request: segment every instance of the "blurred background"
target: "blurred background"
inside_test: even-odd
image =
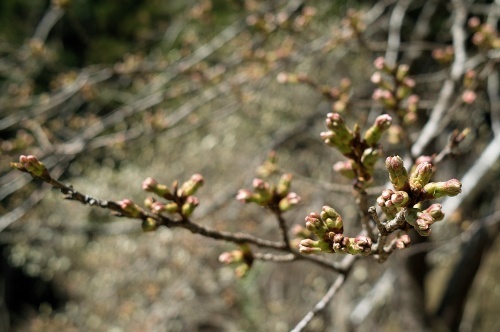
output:
[[[289,226],[304,223],[304,216],[328,203],[342,213],[349,235],[356,235],[361,226],[350,182],[332,170],[332,164],[344,158],[320,140],[326,115],[338,101],[330,93],[350,79],[349,107],[342,115],[349,126],[369,127],[384,108],[371,99],[375,86],[369,79],[375,70],[372,62],[380,55],[408,65],[421,102],[412,123],[396,123],[383,140],[384,155],[410,154],[408,145],[400,139],[402,130],[419,147],[418,154],[430,155],[444,150],[453,131],[470,128],[470,134],[455,152],[438,165],[436,180],[467,177],[462,195],[448,201],[449,217],[434,228],[431,237],[379,264],[369,258],[358,261],[344,286],[324,311],[309,324],[307,331],[421,331],[492,331],[500,329],[497,313],[500,306],[498,247],[499,197],[500,104],[498,82],[499,39],[498,35],[499,1],[302,1],[214,0],[162,1],[1,0],[0,5],[0,267],[0,331],[288,331],[322,298],[337,275],[308,262],[278,263],[257,261],[245,278],[237,279],[233,267],[219,264],[218,255],[236,246],[177,229],[143,233],[139,221],[116,218],[108,212],[61,199],[63,194],[8,167],[23,154],[36,154],[50,169],[53,176],[84,193],[102,199],[144,201],[141,183],[148,176],[167,184],[188,179],[194,172],[204,175],[205,185],[197,194],[201,202],[192,220],[220,230],[250,233],[269,240],[279,240],[279,229],[272,215],[259,207],[239,203],[234,198],[239,188],[249,188],[257,170],[275,150],[280,171],[294,174],[292,189],[303,198],[298,208],[284,215]],[[378,163],[369,204],[373,204],[388,180],[382,161]],[[448,98],[435,130],[422,141],[422,129],[432,123],[435,106]],[[280,74],[308,76],[310,84],[278,81]],[[455,59],[453,49],[461,32],[466,59]],[[474,17],[489,24],[477,38],[479,28],[467,22]],[[475,70],[472,83],[462,79],[467,70]],[[441,88],[452,81],[451,92],[445,97]],[[463,95],[472,90],[473,100]]]

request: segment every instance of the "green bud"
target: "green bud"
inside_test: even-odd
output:
[[[357,176],[356,175],[353,168],[353,164],[352,160],[349,160],[345,161],[340,161],[334,164],[333,167],[334,170],[339,173],[345,177],[349,179],[353,179]]]
[[[288,173],[286,173],[282,175],[276,189],[277,194],[281,197],[286,196],[288,193],[290,189],[292,177],[292,174]]]
[[[305,239],[300,241],[299,246],[299,250],[301,253],[308,254],[319,253],[323,251],[324,252],[329,252],[333,251],[330,248],[328,243],[324,241],[320,240],[316,241],[311,239]]]
[[[439,221],[443,220],[445,215],[444,214],[442,211],[442,205],[438,203],[434,203],[436,204],[433,204],[426,209],[425,208],[424,212],[429,214],[434,220],[435,221]]]
[[[380,158],[382,154],[382,150],[378,148],[367,148],[363,153],[363,157],[362,155],[361,161],[364,166],[369,169],[373,169],[376,163]]]
[[[141,225],[142,229],[144,232],[148,232],[155,231],[158,227],[158,225],[155,219],[151,218],[146,218],[148,219],[143,220]]]
[[[409,196],[407,192],[403,191],[396,191],[395,193],[391,195],[391,202],[397,207],[402,207],[406,206],[409,201]]]
[[[423,190],[424,194],[424,198],[428,199],[432,199],[439,198],[444,196],[448,196],[452,197],[458,195],[461,191],[461,187],[462,185],[460,181],[456,179],[452,179],[445,182],[431,182],[424,186]]]
[[[341,217],[339,216],[335,218],[328,218],[324,220],[328,230],[329,231],[336,233],[343,233],[343,221]]]
[[[167,186],[162,184],[158,184],[158,182],[154,179],[150,177],[147,177],[142,183],[142,189],[148,192],[152,192],[159,196],[165,198],[169,199],[168,198],[172,197],[172,194]]]
[[[202,175],[198,174],[193,174],[190,179],[182,184],[180,191],[182,193],[181,196],[186,196],[184,197],[190,196],[196,193],[196,192],[204,183],[204,179]]]
[[[407,170],[404,165],[402,158],[398,156],[395,156],[386,158],[386,168],[388,171],[390,180],[396,190],[408,191],[410,187],[409,187]]]
[[[182,205],[181,210],[182,215],[188,217],[194,212],[195,208],[199,205],[199,199],[193,196],[188,196],[185,203]]]
[[[50,179],[51,177],[48,170],[43,162],[39,161],[38,158],[32,155],[25,156],[24,154],[19,157],[19,163],[11,162],[10,166],[24,172],[28,172],[34,177],[46,179]]]
[[[134,218],[138,217],[142,215],[143,211],[140,207],[128,199],[124,199],[124,200],[117,202],[120,207],[125,215],[129,217]]]
[[[418,164],[415,170],[411,173],[409,181],[410,186],[412,190],[416,191],[420,191],[430,180],[433,174],[433,165],[427,162],[423,162]]]
[[[285,212],[289,210],[295,206],[299,203],[301,199],[296,193],[292,192],[288,193],[286,197],[282,198],[279,203],[279,208],[281,212]]]
[[[368,129],[365,133],[364,139],[366,143],[370,146],[374,146],[379,142],[382,135],[392,124],[392,119],[388,114],[384,114],[377,117],[373,126]]]

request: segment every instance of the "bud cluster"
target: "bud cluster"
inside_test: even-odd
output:
[[[468,26],[474,31],[474,35],[472,37],[472,42],[476,45],[482,50],[487,51],[492,49],[496,49],[500,48],[500,40],[494,26],[486,23],[481,24],[480,18],[476,17],[471,17],[468,22]]]
[[[389,128],[392,123],[392,119],[389,115],[385,114],[378,116],[371,127],[365,133],[362,140],[359,131],[357,124],[353,130],[347,128],[339,113],[328,113],[326,121],[326,126],[328,130],[320,134],[324,142],[328,145],[335,148],[350,160],[345,161],[341,161],[334,164],[333,169],[349,179],[358,178],[368,182],[372,177],[375,164],[382,155],[382,151],[379,146],[379,142],[383,133]]]
[[[373,93],[372,98],[380,103],[385,108],[394,112],[404,123],[409,124],[415,122],[416,118],[416,113],[418,106],[419,97],[412,93],[415,86],[415,81],[408,76],[409,70],[409,66],[404,64],[395,66],[390,65],[386,63],[383,57],[380,57],[375,60],[374,64],[377,70],[371,77],[371,82],[378,86]]]
[[[243,189],[239,189],[236,199],[244,203],[248,203],[252,202],[264,207],[267,207],[273,210],[277,210],[281,212],[285,212],[291,209],[299,203],[301,199],[295,192],[290,192],[292,174],[284,173],[276,185],[271,185],[267,182],[259,178],[255,178],[252,182],[253,190]]]
[[[204,183],[203,177],[199,174],[193,174],[190,179],[185,182],[179,187],[176,181],[171,188],[163,184],[158,183],[156,180],[150,177],[144,180],[142,184],[142,189],[148,192],[151,192],[168,201],[166,202],[161,202],[152,197],[147,197],[144,203],[146,207],[150,209],[153,213],[158,214],[165,212],[170,213],[178,213],[185,217],[189,217],[194,211],[199,204],[199,200],[197,197],[193,196]]]
[[[241,244],[239,249],[227,252],[222,253],[218,258],[220,263],[235,265],[235,272],[237,276],[241,278],[247,274],[251,267],[253,262],[254,258],[249,246],[245,244]]]
[[[419,203],[423,201],[439,198],[445,196],[457,196],[461,191],[461,184],[459,180],[453,179],[443,182],[430,182],[432,176],[434,171],[429,157],[422,157],[417,159],[417,165],[413,167],[409,176],[402,159],[398,156],[394,156],[386,158],[386,167],[389,173],[390,180],[395,190],[387,189],[382,192],[382,195],[377,198],[377,203],[386,216],[388,220],[394,219],[397,213],[405,208],[405,219],[407,223],[414,227],[417,232],[423,236],[428,236],[431,232],[430,227],[434,222],[442,220],[444,217],[440,204],[433,204],[426,209],[422,210]]]
[[[303,239],[299,244],[299,251],[303,253],[308,254],[323,252],[349,254],[358,255],[356,254],[366,255],[370,254],[372,242],[370,238],[365,236],[358,236],[355,238],[351,238],[344,236],[343,220],[336,210],[328,206],[323,206],[321,214],[313,212],[308,215],[305,219],[306,223],[306,229],[316,236],[318,240],[314,240],[309,238]]]

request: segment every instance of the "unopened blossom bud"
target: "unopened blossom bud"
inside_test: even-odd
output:
[[[184,216],[188,217],[193,213],[195,209],[199,204],[199,199],[194,196],[188,196],[185,203],[183,204],[181,208],[181,212]]]
[[[369,148],[364,151],[362,156],[361,159],[362,164],[369,170],[370,174],[371,174],[374,167],[376,163],[380,158],[382,155],[382,150],[379,148],[371,147],[373,148]]]
[[[374,64],[375,68],[379,70],[384,70],[386,65],[385,64],[385,59],[383,57],[379,57],[375,59]]]
[[[390,201],[397,207],[401,207],[406,206],[409,201],[409,196],[407,192],[403,191],[396,191],[395,193],[391,195],[391,199]]]
[[[382,135],[392,124],[392,119],[388,114],[384,114],[377,117],[372,127],[371,127],[365,132],[364,139],[369,146],[373,146],[379,142]]]
[[[151,196],[147,197],[144,201],[144,206],[149,209],[153,208],[152,207],[152,204],[157,201],[152,197]]]
[[[467,104],[472,104],[477,98],[477,94],[472,90],[466,89],[462,94],[462,101]]]
[[[401,190],[406,191],[411,187],[409,187],[407,170],[404,165],[402,158],[398,156],[394,156],[392,157],[388,157],[385,164],[388,171],[390,180],[396,190]]]
[[[272,193],[269,184],[261,179],[255,178],[252,183],[252,185],[254,188],[255,193],[254,197],[254,201],[258,203],[259,204],[264,204],[271,199],[272,195]]]
[[[423,190],[425,198],[430,199],[441,198],[439,197],[448,196],[452,197],[461,193],[461,187],[462,185],[460,181],[456,179],[452,179],[445,182],[431,182],[424,186]]]
[[[334,132],[337,137],[341,140],[348,140],[352,139],[352,133],[345,125],[343,118],[337,113],[328,113],[327,115],[326,124],[327,128]]]
[[[349,179],[353,179],[357,176],[356,175],[353,168],[353,164],[352,160],[349,160],[345,161],[340,161],[334,164],[333,167],[334,170],[343,176]]]
[[[431,232],[430,226],[434,223],[434,220],[430,214],[421,212],[417,214],[417,219],[416,219],[414,227],[417,232],[422,236],[429,236]]]
[[[168,198],[172,196],[171,192],[167,186],[162,184],[158,184],[158,182],[154,179],[150,177],[147,177],[142,183],[142,189],[148,192],[152,192],[161,197]]]
[[[219,262],[226,264],[237,263],[245,261],[243,260],[244,256],[242,251],[240,250],[232,250],[234,251],[226,252],[222,253],[218,258]]]
[[[335,219],[340,216],[339,215],[337,211],[333,208],[329,206],[324,206],[322,207],[322,211],[320,214],[322,220],[326,220],[327,218],[331,218]]]
[[[181,189],[180,188],[181,195],[186,197],[195,194],[198,189],[204,184],[204,179],[202,175],[198,174],[193,174],[190,179],[182,184]]]
[[[409,70],[409,66],[405,64],[401,64],[403,65],[399,65],[396,71],[396,79],[399,81],[403,81],[406,77],[408,74]]]
[[[295,206],[300,202],[301,198],[294,192],[290,192],[285,197],[280,200],[279,204],[279,208],[281,212],[285,212],[289,210]]]
[[[327,229],[323,222],[320,218],[320,215],[316,213],[312,212],[305,219],[306,223],[305,223],[307,230],[308,230],[315,234],[318,238],[323,238],[324,235]]]
[[[235,271],[235,275],[239,278],[243,278],[249,271],[250,270],[250,266],[247,264],[241,264],[237,266],[234,271]]]
[[[141,226],[143,231],[146,232],[154,231],[158,228],[158,224],[156,220],[152,218],[146,218],[146,219],[142,221]]]
[[[316,241],[311,239],[303,239],[299,244],[299,250],[301,253],[308,254],[318,253],[322,251],[322,245],[320,241]],[[324,246],[325,242],[323,242],[323,248]]]
[[[43,162],[39,161],[38,158],[32,155],[25,156],[24,154],[19,157],[19,163],[10,163],[11,167],[16,168],[22,171],[30,173],[34,177],[50,179],[50,175],[48,170]]]
[[[396,241],[396,248],[399,248],[397,249],[402,250],[409,247],[411,243],[410,235],[404,234],[400,236],[399,236]]]
[[[363,255],[364,256],[369,255],[371,251],[372,242],[370,238],[366,236],[362,235],[360,235],[355,238],[351,240],[348,246],[347,251],[349,253],[354,255],[359,254]]]
[[[379,72],[375,72],[371,77],[371,82],[377,85],[378,85],[382,82],[383,78],[381,73]]]
[[[339,216],[335,218],[328,218],[324,220],[328,230],[329,231],[336,233],[343,233],[343,221],[341,217]]]
[[[416,191],[420,191],[430,180],[433,174],[433,169],[432,164],[427,162],[423,162],[418,164],[415,170],[411,173],[409,181],[410,186],[412,190]]]
[[[124,200],[117,202],[124,213],[128,216],[134,218],[139,217],[143,212],[143,210],[137,205],[130,200],[128,199],[124,199]]]
[[[158,214],[164,211],[165,211],[165,204],[161,202],[155,201],[157,202],[152,203],[151,205],[151,209],[153,213]]]
[[[278,183],[276,190],[277,194],[282,197],[288,194],[289,190],[290,190],[291,182],[293,176],[289,173],[286,173],[282,175]]]
[[[165,211],[169,213],[176,213],[180,211],[179,206],[178,204],[174,202],[170,202],[165,205]]]
[[[442,205],[438,203],[435,203],[431,205],[426,209],[425,208],[424,212],[430,215],[434,220],[435,221],[439,221],[443,220],[445,215],[444,214],[442,211]]]
[[[236,197],[237,200],[243,203],[254,202],[255,200],[254,193],[249,190],[245,189],[240,189],[237,194]]]

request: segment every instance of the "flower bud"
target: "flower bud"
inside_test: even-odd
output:
[[[403,81],[406,77],[408,74],[409,70],[409,66],[405,64],[401,64],[403,65],[399,65],[396,71],[396,79],[399,81]]]
[[[156,220],[152,218],[146,218],[146,219],[142,221],[141,226],[143,231],[146,232],[154,231],[158,228],[158,224]]]
[[[181,208],[181,212],[184,216],[188,217],[193,213],[195,209],[199,204],[199,199],[194,196],[188,196],[185,203],[183,204]]]
[[[439,198],[444,196],[448,196],[452,197],[458,195],[461,191],[461,187],[462,185],[460,181],[456,179],[452,179],[445,182],[432,182],[425,185],[423,189],[424,193],[424,197],[428,199],[432,199]]]
[[[322,207],[322,211],[320,214],[322,220],[326,220],[327,218],[331,218],[335,219],[340,216],[339,215],[335,209],[329,206],[324,206]]]
[[[281,197],[287,195],[290,189],[292,177],[292,174],[288,173],[286,173],[282,175],[276,189],[277,194]]]
[[[261,205],[265,205],[272,197],[272,192],[270,188],[269,184],[261,179],[255,178],[252,183],[252,184],[254,188],[255,194],[253,195],[254,199],[253,201]]]
[[[180,191],[182,196],[186,197],[195,194],[198,189],[204,184],[204,179],[202,175],[198,174],[193,174],[190,179],[182,184]]]
[[[321,219],[319,214],[312,212],[305,219],[306,223],[305,223],[307,230],[311,231],[313,233],[319,238],[323,238],[324,235],[326,231],[326,227]]]
[[[390,201],[397,207],[401,207],[406,206],[409,201],[409,196],[407,192],[403,191],[398,191],[391,195],[391,197]]]
[[[392,125],[392,119],[388,114],[384,114],[377,117],[374,123],[365,133],[364,140],[369,146],[373,146],[379,142],[382,134]]]
[[[45,165],[45,164],[38,160],[38,158],[32,155],[25,156],[24,154],[19,157],[19,163],[10,163],[11,167],[16,168],[22,171],[30,173],[34,177],[42,178],[46,179],[50,179],[50,175],[48,170]]]
[[[168,187],[166,185],[160,184],[154,179],[150,177],[147,177],[142,183],[142,188],[143,190],[148,192],[152,192],[159,196],[164,198],[168,198],[172,196],[172,194]]]
[[[245,189],[240,189],[238,192],[237,196],[236,194],[236,199],[241,202],[244,203],[254,202],[255,200],[254,193],[249,190]]]
[[[412,190],[416,191],[420,191],[429,181],[433,174],[433,169],[432,164],[427,162],[423,162],[418,164],[415,170],[411,173],[409,181],[410,186]]]
[[[443,220],[445,215],[444,214],[442,211],[442,205],[438,203],[437,203],[430,205],[426,210],[425,208],[424,212],[430,215],[434,220],[435,221],[439,221]]]
[[[243,252],[240,250],[234,250],[230,252],[225,252],[221,254],[218,258],[219,262],[224,264],[239,263],[244,261]]]
[[[382,155],[382,150],[379,148],[369,148],[364,151],[362,156],[361,159],[362,164],[369,170],[371,176],[374,167],[376,163],[380,158]]]
[[[404,234],[400,236],[399,236],[396,241],[396,248],[399,248],[397,249],[402,250],[409,247],[411,243],[410,235]]]
[[[386,158],[386,168],[388,171],[390,180],[396,190],[401,190],[405,191],[409,190],[408,176],[407,171],[404,165],[402,158],[398,156],[394,156]]]
[[[362,235],[360,235],[353,239],[350,239],[349,243],[347,247],[347,252],[354,255],[359,254],[366,256],[370,254],[371,252],[372,241],[369,237]]]
[[[164,211],[165,211],[165,204],[157,201],[151,204],[151,209],[153,213],[158,214]]]
[[[289,210],[295,206],[300,202],[301,198],[296,193],[292,192],[289,192],[286,197],[282,198],[279,203],[279,208],[281,212],[285,212]]]
[[[333,167],[334,170],[343,176],[349,179],[353,179],[357,176],[356,175],[353,168],[353,164],[352,160],[349,160],[345,161],[340,161],[334,164]]]
[[[322,241],[317,241],[310,239],[305,239],[299,242],[299,250],[301,253],[308,254],[318,253],[322,251],[330,251],[326,242]]]
[[[137,205],[130,200],[129,199],[125,199],[117,202],[121,209],[122,209],[123,213],[132,218],[135,218],[140,216],[143,212],[143,210]]]
[[[343,221],[341,217],[339,216],[335,218],[328,218],[324,220],[325,223],[327,227],[328,231],[330,231],[337,234],[339,233],[343,233]]]

